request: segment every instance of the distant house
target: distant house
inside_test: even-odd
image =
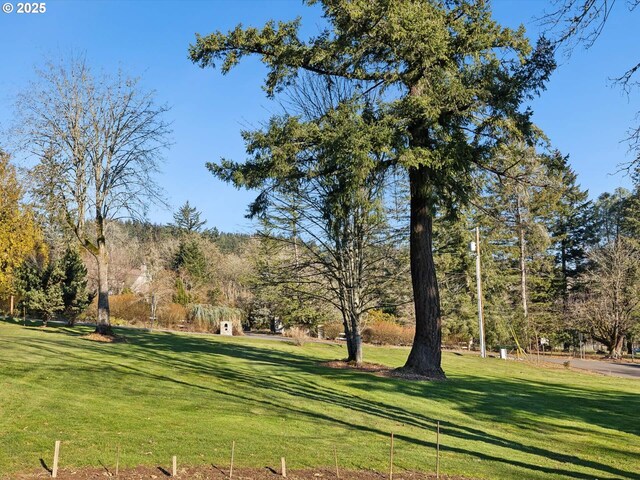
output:
[[[132,269],[126,274],[125,284],[133,293],[144,294],[149,293],[151,284],[151,276],[145,264],[138,268]]]

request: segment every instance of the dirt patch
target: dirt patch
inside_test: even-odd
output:
[[[127,343],[126,337],[119,335],[105,335],[94,332],[87,335],[82,336],[81,338],[92,341],[104,343]]]
[[[213,465],[206,466],[178,468],[177,477],[170,477],[170,466],[148,467],[139,467],[132,469],[120,469],[118,476],[107,468],[65,469],[58,470],[57,478],[61,480],[94,480],[110,478],[117,478],[121,480],[145,480],[150,479],[163,480],[167,478],[172,478],[184,480],[220,480],[229,478],[228,466],[220,467]],[[233,478],[239,480],[275,480],[282,478],[279,471],[269,467],[249,469],[234,469]],[[335,470],[327,468],[296,470],[287,471],[287,480],[332,480],[337,478]],[[339,470],[339,480],[383,480],[389,477],[388,472],[361,470]],[[420,472],[399,470],[393,474],[394,480],[420,480],[435,479],[436,475]],[[15,480],[42,479],[51,478],[49,471],[44,470],[36,473],[11,476]],[[471,480],[465,477],[455,476],[447,476],[441,474],[440,479],[457,480]]]
[[[381,374],[387,374],[393,370],[388,367],[383,365],[372,363],[364,362],[359,365],[353,362],[340,361],[336,360],[337,361],[330,361],[321,363],[321,365],[326,367],[338,369],[348,369],[361,371],[370,372]]]
[[[394,369],[384,365],[364,362],[362,364],[358,365],[352,362],[338,361],[330,361],[321,363],[322,366],[339,369],[348,369],[372,373],[379,376],[397,378],[414,381],[438,381],[443,379],[429,377],[409,372],[402,369]]]

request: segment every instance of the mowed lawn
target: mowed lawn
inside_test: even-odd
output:
[[[436,421],[441,425],[441,472],[485,479],[640,478],[640,381],[541,368],[517,362],[444,353],[444,368],[450,380],[435,383],[400,380],[352,370],[338,370],[320,366],[321,362],[344,357],[344,346],[310,343],[303,346],[239,337],[231,338],[125,330],[128,343],[104,344],[81,338],[90,328],[28,327],[0,321],[0,477],[42,469],[40,459],[50,466],[55,440],[62,440],[60,468],[115,464],[116,448],[121,449],[120,466],[169,465],[174,454],[182,465],[228,465],[232,440],[236,442],[235,464],[244,467],[277,467],[281,456],[286,456],[288,469],[332,466],[334,445],[342,468],[387,470],[389,458],[389,434],[394,431],[396,472],[407,470],[435,471]],[[409,350],[370,347],[365,350],[366,360],[400,367]]]

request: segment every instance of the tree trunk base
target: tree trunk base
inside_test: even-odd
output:
[[[433,381],[445,381],[447,378],[444,372],[441,368],[418,368],[405,365],[392,371],[393,376],[402,378]]]
[[[343,362],[349,365],[357,367],[361,367],[363,364],[362,360],[359,361],[355,359],[351,358],[347,358],[343,360]]]
[[[104,324],[99,324],[97,325],[96,326],[95,333],[106,336],[115,336],[114,332],[111,326],[112,325]]]

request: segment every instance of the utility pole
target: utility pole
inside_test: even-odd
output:
[[[476,241],[471,243],[471,250],[476,254],[476,273],[477,293],[478,315],[479,334],[481,357],[486,359],[486,350],[484,329],[483,304],[481,274],[480,238],[480,232],[479,227],[475,227]]]

